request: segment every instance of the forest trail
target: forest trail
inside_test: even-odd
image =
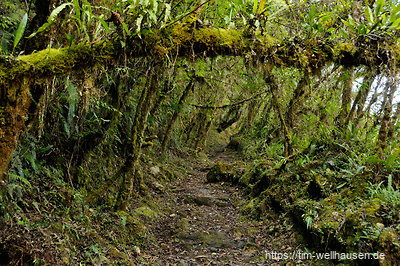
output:
[[[219,161],[230,164],[240,159],[235,151],[221,147],[207,155],[209,159],[205,165],[189,162],[188,174],[173,183],[166,199],[162,204],[166,204],[169,211],[153,225],[153,232],[154,238],[143,249],[143,264],[158,265],[270,265],[277,261],[265,260],[266,250],[277,250],[287,253],[295,247],[296,238],[288,223],[288,219],[272,213],[270,218],[258,221],[247,218],[240,214],[241,207],[249,201],[243,193],[243,189],[228,183],[206,183],[206,176],[210,167]]]

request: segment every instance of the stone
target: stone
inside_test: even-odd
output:
[[[216,182],[227,181],[231,181],[234,176],[234,174],[231,165],[226,164],[222,162],[217,162],[210,170],[207,174],[207,182]]]
[[[140,256],[140,254],[141,252],[139,247],[135,246],[133,248],[133,253],[135,257]]]
[[[201,205],[208,206],[212,206],[214,203],[214,199],[213,197],[205,196],[198,196],[186,195],[184,201],[185,203],[194,204],[198,205],[199,206],[203,206]]]
[[[161,184],[157,182],[155,182],[154,185],[157,190],[161,192],[164,190],[164,186]]]
[[[152,173],[155,177],[156,176],[160,173],[160,169],[159,166],[154,166],[150,168],[151,175]]]

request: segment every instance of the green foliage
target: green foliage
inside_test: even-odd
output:
[[[55,20],[60,12],[68,6],[70,6],[73,4],[71,3],[63,3],[52,11],[48,18],[46,23],[41,26],[38,30],[27,37],[27,38],[31,38],[42,32],[52,25]]]
[[[372,199],[377,198],[381,200],[386,205],[390,208],[394,208],[396,209],[400,207],[400,192],[399,190],[394,188],[393,185],[392,180],[392,176],[390,173],[387,179],[387,185],[385,188],[383,185],[384,181],[381,182],[377,184],[372,184],[371,182],[368,188],[369,194],[371,198]]]
[[[171,3],[152,0],[141,1],[137,0],[124,0],[119,4],[117,8],[127,17],[127,21],[131,22],[134,26],[134,35],[138,35],[140,37],[143,30],[147,31],[153,28],[162,28],[166,26],[171,16]],[[122,25],[126,34],[129,35],[131,34],[127,23],[123,22]]]
[[[303,214],[302,216],[306,224],[306,228],[309,230],[313,229],[312,228],[312,225],[314,217],[318,214],[317,213],[315,210],[311,210],[309,214]]]
[[[261,34],[269,34],[285,40],[282,46],[267,47],[273,50],[270,58],[260,58],[251,50],[241,58],[215,56],[211,59],[183,59],[169,55],[164,66],[166,70],[157,74],[161,96],[154,101],[144,137],[165,134],[165,126],[174,112],[180,114],[172,131],[170,151],[186,158],[204,148],[207,137],[218,147],[232,134],[242,148],[243,158],[255,159],[254,166],[239,180],[256,197],[247,206],[248,213],[254,214],[274,206],[282,212],[291,212],[305,229],[328,242],[327,235],[339,243],[353,248],[366,239],[374,240],[378,237],[376,223],[384,221],[389,227],[397,222],[397,215],[386,208],[399,208],[398,174],[400,149],[396,145],[397,131],[382,154],[376,154],[374,148],[379,131],[380,114],[366,111],[372,94],[365,95],[366,101],[355,103],[358,90],[368,92],[371,86],[353,87],[350,97],[355,111],[344,126],[338,122],[346,76],[343,69],[328,64],[320,66],[318,57],[315,69],[297,69],[284,66],[277,68],[271,65],[283,55],[290,59],[310,53],[309,59],[318,56],[316,44],[323,43],[328,51],[347,36],[347,41],[380,39],[396,36],[399,25],[399,6],[380,0],[372,7],[362,8],[361,16],[357,17],[350,1],[338,1],[327,6],[315,1],[311,4],[301,1],[288,6],[281,1],[210,1],[199,7],[198,1],[152,1],[126,0],[97,7],[87,0],[63,3],[52,11],[45,24],[28,37],[32,38],[56,25],[67,31],[60,34],[68,40],[59,45],[73,46],[75,42],[83,41],[92,43],[104,36],[113,38],[116,30],[124,45],[130,44],[128,38],[151,31],[166,35],[168,31],[157,31],[179,23],[193,31],[205,27],[235,28],[242,31],[252,45],[260,45]],[[118,213],[115,218],[110,210],[117,196],[118,178],[89,205],[85,203],[85,198],[91,191],[108,182],[130,154],[131,130],[143,87],[148,85],[152,58],[131,59],[126,56],[123,68],[119,59],[115,58],[113,65],[84,73],[73,72],[44,81],[37,81],[37,91],[46,91],[38,102],[38,115],[41,121],[30,121],[31,117],[27,117],[31,135],[23,135],[9,172],[10,182],[1,194],[0,213],[6,219],[15,219],[20,226],[38,225],[27,216],[33,212],[55,227],[54,231],[74,247],[84,246],[78,257],[93,264],[108,264],[103,255],[107,252],[100,238],[87,242],[85,228],[97,237],[94,226],[101,226],[122,234],[112,241],[132,242],[135,220],[127,213]],[[10,43],[16,51],[29,22],[27,14],[17,21],[8,16],[0,24],[2,35],[2,54],[7,52]],[[156,139],[139,162],[146,167],[157,160],[158,144]],[[226,122],[236,115],[222,136],[209,132],[221,122]],[[179,100],[190,78],[197,82],[184,103]],[[153,216],[151,208],[142,207],[131,212],[138,216]],[[274,75],[278,85],[272,96],[267,75]],[[311,79],[302,91],[296,91],[299,83],[307,75]],[[120,15],[121,20],[110,22],[110,10]],[[357,78],[366,75],[366,68],[356,68]],[[287,140],[292,146],[292,152],[285,155]],[[389,181],[376,184],[376,179],[387,176]],[[53,224],[54,216],[67,223]],[[340,35],[339,30],[344,25],[345,35]],[[200,105],[218,108],[196,108]],[[42,128],[43,132],[36,133],[35,128]]]
[[[378,154],[373,154],[369,155],[367,159],[366,158],[367,163],[374,165],[382,165],[386,171],[399,171],[400,165],[399,161],[400,149],[399,150],[398,145],[394,144],[393,147],[394,145],[393,151],[391,148],[387,148],[388,152],[387,153],[388,155],[383,159],[379,158]]]
[[[362,20],[357,20],[349,15],[348,19],[342,21],[349,31],[344,30],[342,31],[347,38],[352,33],[368,37],[364,40],[382,38],[386,35],[396,34],[395,33],[400,27],[400,5],[395,2],[391,5],[390,1],[386,2],[385,0],[379,0],[375,3],[373,11],[368,5],[363,9],[364,15]]]
[[[22,37],[26,27],[28,18],[28,14],[26,13],[25,13],[20,23],[16,32],[16,33],[13,46],[13,53],[15,49]]]
[[[24,31],[26,24],[25,17],[27,21],[26,12],[22,7],[22,3],[19,1],[11,1],[7,0],[0,3],[0,55],[4,54],[9,55],[13,51],[20,40]],[[22,35],[17,37],[16,35]]]

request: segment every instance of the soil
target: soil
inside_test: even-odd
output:
[[[240,160],[240,156],[234,151],[221,146],[220,148],[208,154],[208,160],[192,160],[184,162],[184,166],[187,171],[182,177],[172,182],[170,188],[163,193],[158,203],[164,206],[160,209],[167,210],[152,227],[151,233],[154,237],[143,246],[140,258],[141,264],[160,265],[277,265],[291,263],[292,265],[307,264],[305,261],[277,260],[268,255],[266,251],[271,251],[291,253],[296,250],[303,250],[299,237],[293,229],[288,218],[271,211],[270,215],[257,220],[242,214],[240,209],[250,201],[241,188],[228,183],[206,183],[206,176],[209,169],[218,161],[230,164]]]

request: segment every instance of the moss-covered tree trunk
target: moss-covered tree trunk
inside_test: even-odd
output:
[[[336,119],[337,125],[337,127],[343,130],[344,130],[347,118],[349,115],[351,105],[352,93],[352,89],[354,78],[354,67],[347,67],[345,71],[345,81],[343,86],[342,95],[342,101],[340,113]]]
[[[138,171],[138,163],[141,153],[141,147],[143,138],[143,134],[146,128],[147,118],[153,101],[158,91],[158,78],[161,67],[160,63],[155,64],[157,65],[151,67],[149,71],[148,79],[143,89],[137,106],[131,134],[131,142],[129,145],[128,154],[125,162],[122,168],[121,174],[123,178],[115,207],[118,210],[125,210],[133,193],[135,186],[139,192],[143,189],[143,182],[141,175]]]
[[[350,111],[350,115],[348,121],[355,113],[355,126],[359,125],[360,121],[364,116],[365,112],[364,111],[364,107],[366,103],[368,95],[371,90],[373,81],[374,81],[376,77],[377,71],[373,70],[370,70],[364,78],[363,82],[359,91],[353,104],[352,110]]]
[[[239,121],[242,111],[243,106],[236,105],[232,107],[220,118],[217,129],[218,132],[222,132],[238,121]],[[244,122],[242,126],[242,130],[245,130],[246,125],[246,121]],[[250,106],[247,107],[250,108]]]
[[[295,116],[298,109],[301,105],[303,99],[306,93],[305,89],[306,87],[310,82],[309,77],[309,73],[305,72],[300,80],[297,85],[292,98],[290,101],[286,115],[286,119],[288,128],[289,130],[293,130],[294,125],[295,121]]]
[[[119,72],[118,74],[113,77],[113,81],[108,85],[108,92],[111,97],[110,107],[112,107],[107,113],[103,120],[110,121],[105,124],[101,130],[93,132],[81,138],[79,141],[81,144],[74,157],[72,163],[70,172],[73,178],[73,182],[79,184],[84,184],[85,180],[80,180],[80,173],[79,169],[82,164],[87,158],[90,153],[99,145],[104,141],[107,131],[111,131],[115,129],[119,120],[119,115],[121,104],[121,87],[120,89],[121,79]]]
[[[266,82],[269,86],[272,97],[272,102],[275,108],[280,121],[284,136],[284,156],[287,157],[291,155],[293,151],[293,149],[290,136],[291,132],[290,132],[283,114],[282,108],[279,102],[278,95],[277,96],[279,87],[275,77],[270,72],[269,74],[268,72],[264,74],[266,75],[265,80]]]
[[[252,127],[254,120],[261,106],[262,102],[263,101],[257,100],[253,100],[253,101],[249,103],[247,107],[248,107],[247,118],[245,122],[245,124],[247,128],[248,129]],[[235,120],[238,120],[239,116],[238,118]],[[239,112],[238,113],[239,115]]]
[[[391,115],[394,95],[397,89],[398,74],[396,73],[389,77],[388,83],[389,88],[384,98],[387,99],[381,104],[384,106],[383,115],[378,136],[378,139],[376,145],[376,151],[379,157],[383,160],[384,150],[388,143],[388,133],[390,128],[391,120]]]
[[[164,136],[161,147],[161,150],[163,153],[169,141],[172,130],[175,123],[182,109],[182,106],[188,96],[190,91],[193,91],[194,87],[194,79],[192,78],[187,86],[185,87],[184,91],[181,96],[178,103],[177,110],[174,110],[173,114],[169,122],[168,123]]]
[[[6,92],[1,92],[0,125],[0,185],[4,184],[7,180],[6,172],[13,153],[17,145],[18,139],[20,135],[25,129],[29,114],[31,112],[32,96],[30,92],[31,80],[28,76],[20,80],[10,84]]]

